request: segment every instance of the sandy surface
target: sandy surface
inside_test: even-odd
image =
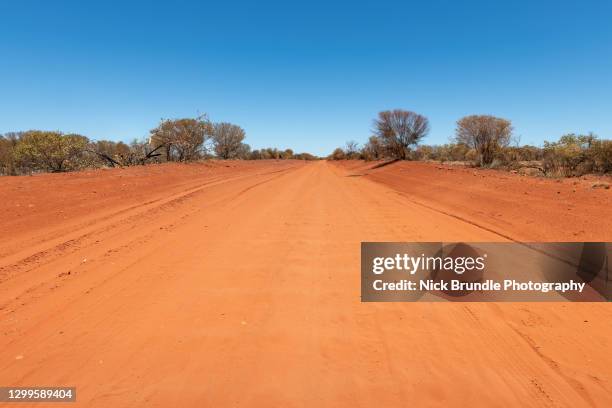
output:
[[[474,169],[449,165],[417,162],[397,162],[387,166],[374,168],[382,162],[342,161],[333,164],[346,170],[352,177],[365,177],[390,187],[413,203],[432,209],[500,234],[509,239],[524,241],[561,241],[568,242],[579,241],[612,241],[612,189],[593,188],[593,184],[607,184],[612,186],[612,177],[587,176],[579,178],[552,179],[524,176],[503,171]]]
[[[544,181],[493,172],[437,169],[435,165],[404,163],[375,170],[361,163],[252,162],[219,162],[191,165],[165,165],[106,171],[0,179],[0,385],[61,385],[77,387],[77,406],[98,407],[151,406],[260,406],[264,407],[339,406],[469,406],[612,407],[612,311],[607,304],[470,304],[446,303],[361,304],[359,297],[359,241],[477,240],[612,240],[611,190],[594,190],[586,183]]]

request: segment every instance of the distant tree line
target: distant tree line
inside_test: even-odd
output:
[[[212,123],[205,114],[195,118],[169,119],[161,121],[158,126],[151,130],[148,137],[143,140],[136,139],[129,143],[101,140],[95,141],[78,134],[67,134],[57,131],[32,130],[23,132],[11,132],[0,136],[0,175],[13,175],[30,174],[34,172],[62,172],[94,167],[118,167],[167,162],[185,162],[209,158],[253,160],[266,159],[290,159],[313,160],[317,158],[307,153],[295,154],[291,149],[281,150],[274,148],[254,150],[244,142],[246,132],[239,126],[227,122]]]
[[[417,113],[400,109],[380,112],[374,121],[373,134],[362,147],[356,141],[348,141],[344,147],[336,148],[328,158],[334,160],[354,159],[371,160],[430,160],[444,162],[462,162],[476,166],[490,168],[500,168],[512,170],[528,168],[534,170],[530,173],[551,176],[577,176],[589,173],[612,173],[612,140],[599,138],[593,134],[584,135],[568,134],[553,142],[545,141],[543,147],[538,147],[526,145],[520,146],[517,140],[513,138],[513,127],[510,120],[487,115],[472,115],[464,117],[457,121],[455,133],[449,144],[432,146],[418,144],[429,132],[429,123],[427,118]]]

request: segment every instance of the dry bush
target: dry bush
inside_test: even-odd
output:
[[[462,118],[457,122],[457,126],[455,139],[458,144],[469,146],[477,151],[478,155],[478,165],[483,166],[490,166],[496,158],[496,154],[509,143],[513,130],[511,122],[508,120],[488,115],[472,115]]]
[[[542,160],[543,156],[542,149],[532,146],[527,145],[525,146],[508,146],[503,148],[498,151],[497,157],[505,163],[510,164],[523,162],[536,161]]]
[[[0,135],[0,175],[15,175],[19,174],[19,169],[15,157],[15,149],[21,135],[20,133],[9,133],[5,135]]]
[[[280,159],[281,157],[281,153],[278,149],[274,148],[263,148],[265,149],[251,151],[250,159],[253,160],[261,160],[276,159]]]
[[[344,150],[345,158],[345,159],[350,160],[356,160],[361,159],[361,153],[359,148],[359,144],[355,141],[351,140],[351,141],[346,142]]]
[[[506,146],[497,144],[488,152],[490,160],[486,167],[495,169],[514,170],[520,174],[559,177],[566,177],[577,176],[589,173],[610,173],[612,169],[612,140],[599,140],[594,134],[584,135],[567,134],[563,136],[556,142],[545,142],[543,148],[528,145],[522,146]],[[419,145],[414,151],[410,152],[410,158],[417,160],[432,160],[444,162],[470,162],[481,166],[482,152],[463,143],[452,143],[438,146]]]
[[[384,142],[380,138],[376,136],[371,136],[368,141],[363,147],[360,152],[361,156],[364,160],[380,160],[385,158],[387,153],[384,146]]]
[[[239,126],[229,123],[222,122],[214,124],[213,139],[214,150],[218,157],[225,159],[237,158],[241,153],[243,154],[245,149],[243,141],[246,135],[244,130]]]
[[[292,149],[285,149],[282,153],[282,159],[291,159],[294,157],[294,153]]]
[[[341,148],[336,148],[332,153],[330,156],[330,159],[335,160],[342,160],[346,159],[346,155],[343,149]]]
[[[309,153],[304,152],[302,153],[294,154],[292,158],[298,160],[305,160],[309,161],[313,160],[317,160],[319,159],[315,156]]]
[[[257,149],[250,152],[249,159],[252,160],[262,160],[269,159],[286,160],[290,159],[307,160],[315,160],[318,158],[311,154],[303,152],[297,154],[291,149],[280,150],[276,148],[266,148],[262,149]]]
[[[605,173],[612,173],[612,140],[597,140],[592,143],[590,150],[590,155],[593,162],[594,168],[596,172]]]
[[[195,160],[201,157],[206,149],[206,142],[211,138],[213,131],[213,125],[205,114],[195,118],[188,118],[169,120],[162,120],[158,126],[150,131],[150,142],[155,148],[159,147],[163,147],[164,158],[168,161],[184,161]]]
[[[563,136],[556,142],[545,141],[543,151],[543,167],[546,175],[553,176],[561,176],[566,177],[579,176],[590,173],[605,173],[610,172],[612,152],[611,141],[607,140],[600,140],[593,134],[584,135],[568,134]]]
[[[90,141],[84,136],[73,134],[62,134],[61,132],[49,131],[38,131],[34,130],[23,133],[20,138],[14,149],[14,158],[20,167],[34,171],[39,171],[60,172],[79,169],[87,166],[91,159],[86,153],[86,148]]]
[[[234,158],[237,159],[243,160],[247,160],[250,158],[251,154],[251,146],[245,143],[241,143],[235,151],[234,154]]]
[[[464,144],[456,144],[452,143],[450,144],[430,146],[426,145],[419,145],[412,154],[412,157],[417,160],[433,160],[443,162],[470,162],[474,160],[476,156],[475,150]]]
[[[388,155],[397,159],[406,159],[410,158],[410,148],[417,145],[420,140],[428,134],[429,130],[429,120],[424,116],[414,112],[397,109],[396,110],[379,112],[377,119],[374,122],[374,132],[381,142]]]

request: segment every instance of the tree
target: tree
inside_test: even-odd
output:
[[[213,143],[215,152],[221,159],[228,159],[235,158],[240,151],[242,143],[245,137],[245,131],[239,126],[223,122],[214,124]]]
[[[457,143],[464,144],[475,149],[478,155],[479,166],[490,165],[493,161],[497,152],[502,148],[508,146],[512,134],[513,128],[510,121],[508,120],[488,115],[471,115],[460,119],[457,123],[456,135],[455,139]]]
[[[237,149],[235,154],[235,158],[243,160],[247,160],[250,158],[251,154],[251,146],[245,143],[241,143]]]
[[[4,135],[0,135],[0,175],[17,175],[17,164],[15,158],[15,149],[22,135],[20,132],[10,132]]]
[[[276,148],[266,148],[265,151],[265,158],[268,159],[272,159],[277,160],[281,158],[281,152]]]
[[[199,158],[205,148],[205,142],[210,138],[213,131],[213,125],[204,114],[203,115],[195,118],[187,118],[171,120],[162,120],[159,126],[150,131],[150,142],[156,148],[163,147],[167,161],[183,161],[194,160]]]
[[[353,140],[346,142],[344,151],[347,159],[358,159],[359,157],[359,146],[357,142]]]
[[[54,172],[60,172],[75,169],[81,167],[85,151],[89,141],[85,136],[74,134],[69,134],[65,135],[60,132],[40,131],[28,131],[23,134],[19,142],[15,148],[15,155],[16,159],[27,167],[34,169],[43,170]]]
[[[106,140],[100,140],[95,142],[91,142],[89,147],[87,149],[88,152],[93,153],[97,157],[97,161],[107,165],[111,167],[115,167],[117,165],[121,165],[121,162],[118,161],[118,147],[120,143],[123,144],[122,142],[117,143],[117,142]]]
[[[592,143],[590,148],[594,161],[595,169],[604,173],[608,173],[612,172],[612,140],[597,140]]]
[[[283,159],[292,159],[294,155],[294,153],[292,149],[288,148],[283,151],[282,156]]]
[[[294,154],[293,158],[297,160],[317,160],[317,157],[311,154],[306,152],[304,152],[300,153]]]
[[[379,137],[375,136],[371,136],[368,141],[364,146],[362,150],[362,156],[367,160],[378,160],[384,158],[384,148],[383,143]]]
[[[344,160],[346,157],[344,150],[341,148],[337,148],[332,152],[331,157],[331,159],[334,160]]]
[[[397,110],[379,112],[377,119],[374,121],[375,133],[383,142],[386,148],[393,157],[400,159],[407,159],[410,150],[410,146],[415,145],[429,132],[429,121],[425,116],[409,111],[395,109]]]
[[[569,176],[579,176],[583,174],[594,172],[601,172],[605,173],[612,170],[612,142],[608,140],[599,140],[597,136],[592,133],[585,135],[578,135],[571,133],[562,136],[557,142],[551,142],[545,141],[543,151],[543,171],[547,174]]]
[[[147,140],[140,140],[136,138],[130,144],[126,153],[123,157],[123,162],[127,165],[146,165],[150,160],[157,161],[159,157],[163,155],[160,152],[164,146],[162,145],[154,146]],[[200,157],[200,148],[198,152],[192,156],[184,156],[180,161],[193,160]]]

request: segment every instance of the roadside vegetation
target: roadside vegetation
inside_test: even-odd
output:
[[[555,177],[573,177],[588,174],[612,174],[612,140],[598,138],[595,134],[579,135],[571,133],[562,136],[556,141],[545,141],[542,146],[521,145],[514,135],[511,120],[487,115],[472,115],[461,118],[457,122],[456,129],[448,144],[440,145],[424,145],[419,143],[429,132],[429,122],[425,116],[412,112],[401,110],[381,111],[373,124],[373,134],[365,144],[361,146],[355,141],[348,141],[345,146],[336,148],[327,159],[334,160],[414,160],[444,162],[483,168],[502,169],[528,175]]]
[[[77,134],[68,134],[57,131],[33,130],[0,134],[0,175],[21,175],[44,172],[64,172],[90,168],[131,166],[167,162],[188,162],[212,158],[225,159],[254,160],[273,159],[280,160],[289,159],[314,160],[318,158],[308,153],[295,153],[290,149],[267,148],[255,150],[245,143],[246,133],[241,127],[230,123],[213,123],[205,115],[194,118],[171,119],[163,120],[143,140],[135,139],[130,143],[107,140],[92,140],[85,136]]]

